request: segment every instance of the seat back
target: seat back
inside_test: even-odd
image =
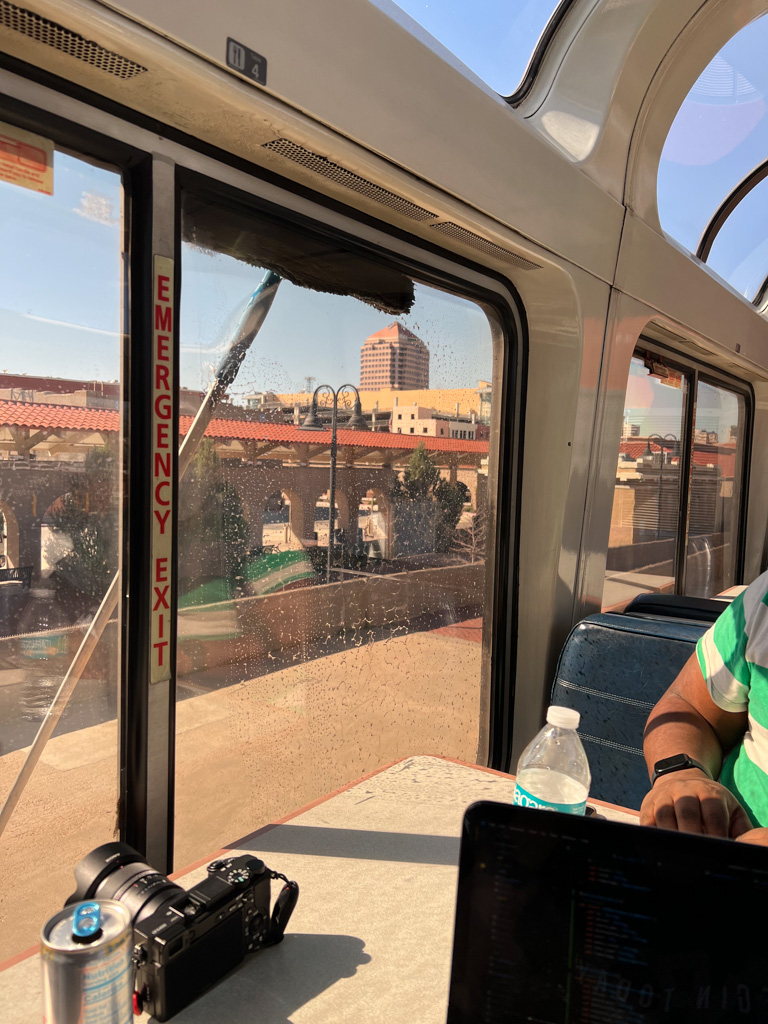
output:
[[[666,617],[710,623],[714,623],[731,601],[733,597],[717,598],[702,598],[673,594],[663,594],[649,593],[637,595],[624,609],[624,614],[638,616]]]
[[[697,639],[708,629],[708,624],[643,618],[611,613],[591,615],[573,628],[561,652],[550,703],[576,708],[581,716],[579,732],[589,760],[592,777],[590,794],[593,798],[638,809],[650,786],[642,749],[643,730],[650,711],[694,651]]]

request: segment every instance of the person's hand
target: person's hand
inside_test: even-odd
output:
[[[737,837],[737,841],[758,845],[763,845],[768,846],[768,828],[763,827],[759,828],[753,828]]]
[[[640,824],[684,832],[714,836],[736,838],[753,829],[745,811],[734,795],[720,783],[710,780],[698,769],[692,768],[671,773],[658,779],[643,801],[640,811]]]

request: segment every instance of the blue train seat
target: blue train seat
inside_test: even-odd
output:
[[[682,621],[674,618],[650,618],[613,613],[591,615],[573,627],[561,652],[551,696],[551,703],[575,708],[581,715],[579,732],[589,760],[592,778],[590,797],[638,809],[649,788],[647,771],[642,752],[643,729],[650,711],[695,649],[696,642],[709,626],[707,622]]]

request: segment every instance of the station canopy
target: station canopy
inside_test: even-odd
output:
[[[763,15],[742,29],[717,53],[699,77],[678,112],[665,142],[658,178],[658,209],[662,229],[703,261],[764,313],[768,304],[768,141],[768,15]]]
[[[523,90],[531,66],[549,38],[570,0],[526,0],[512,4],[507,0],[486,0],[478,5],[454,0],[396,0],[399,7],[488,85],[504,97],[512,99]]]

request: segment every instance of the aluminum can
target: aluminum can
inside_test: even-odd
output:
[[[42,929],[41,954],[43,977],[43,1024],[128,1024],[133,1018],[132,920],[127,908],[114,900],[90,900],[68,907],[54,915]]]

